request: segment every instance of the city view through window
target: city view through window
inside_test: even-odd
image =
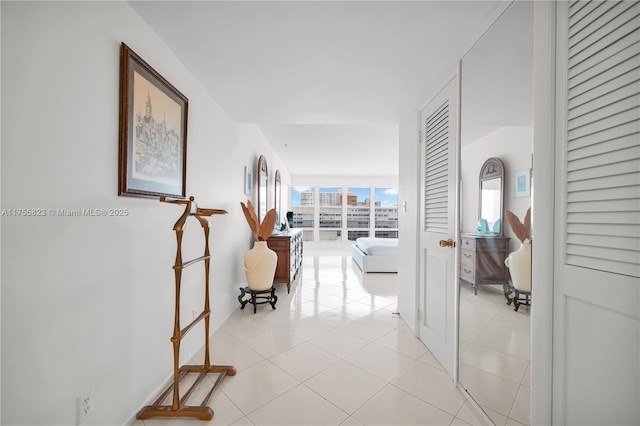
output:
[[[398,238],[397,188],[365,187],[356,187],[292,186],[290,192],[290,203],[292,214],[291,226],[303,229],[305,241],[354,241],[360,237]]]

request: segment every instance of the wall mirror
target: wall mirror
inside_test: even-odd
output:
[[[257,180],[258,186],[258,216],[261,224],[267,212],[268,196],[268,170],[267,161],[265,156],[261,155],[258,160],[258,164],[257,168],[258,172]]]
[[[489,234],[493,234],[502,235],[504,219],[504,205],[503,201],[504,193],[504,166],[502,162],[499,158],[493,157],[485,161],[481,169],[479,177],[479,204],[478,215],[479,219],[484,219],[487,227],[484,231]]]
[[[281,222],[283,222],[281,219],[281,208],[282,210],[281,201],[281,178],[280,171],[276,169],[274,177],[274,187],[275,191],[274,195],[276,214],[276,229],[280,229]]]
[[[474,287],[469,280],[478,282],[476,272],[502,264],[509,251],[516,251],[519,242],[504,219],[503,212],[510,210],[522,218],[531,204],[530,198],[514,198],[514,172],[530,168],[533,139],[533,2],[515,1],[506,6],[502,14],[462,59],[460,129],[461,147],[461,240],[461,279],[459,287],[459,314],[458,377],[459,385],[478,406],[485,420],[498,424],[529,424],[530,374],[530,306],[521,306],[517,312],[506,301],[502,285],[494,285],[493,280]],[[495,244],[502,239],[501,249],[493,263],[482,265],[478,260],[484,256],[480,249],[474,251],[471,247]],[[480,217],[486,218],[490,228],[500,217],[499,232],[477,235],[477,226]],[[465,253],[474,265],[467,268]],[[466,251],[463,244],[470,241]],[[466,280],[464,274],[468,269],[469,275]]]

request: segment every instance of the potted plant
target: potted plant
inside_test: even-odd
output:
[[[244,254],[244,268],[248,286],[251,290],[260,291],[267,290],[272,287],[277,261],[277,256],[275,252],[268,247],[266,241],[271,235],[273,231],[276,219],[276,210],[272,209],[268,211],[261,224],[260,223],[252,203],[248,200],[246,205],[241,202],[242,209],[248,224],[253,234],[255,241],[253,248]]]

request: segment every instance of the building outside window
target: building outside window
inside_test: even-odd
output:
[[[315,215],[315,187],[292,186],[290,191],[291,201],[290,205],[293,214],[292,221],[293,228],[303,228],[303,240],[308,241],[314,241]]]
[[[340,241],[342,238],[342,208],[343,192],[341,187],[320,187],[318,191],[319,199],[319,241]]]
[[[292,186],[290,192],[291,200],[290,204],[293,215],[293,228],[303,228],[305,241],[354,241],[358,238],[373,236],[384,238],[398,238],[397,188],[387,187],[348,187]]]
[[[397,188],[375,188],[375,236],[382,238],[398,238],[398,233]]]
[[[347,226],[348,240],[353,241],[361,237],[369,237],[370,233],[371,213],[371,188],[363,187],[349,187],[347,190]]]

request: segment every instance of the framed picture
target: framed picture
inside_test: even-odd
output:
[[[253,176],[252,169],[251,167],[245,166],[244,169],[244,191],[245,195],[250,196],[252,195]]]
[[[530,170],[526,169],[521,171],[515,172],[515,195],[514,193],[515,198],[519,198],[530,197]]]
[[[180,198],[184,198],[186,194],[186,160],[188,99],[126,45],[122,42],[120,52],[120,97],[119,180],[118,195],[155,198],[163,195]]]

